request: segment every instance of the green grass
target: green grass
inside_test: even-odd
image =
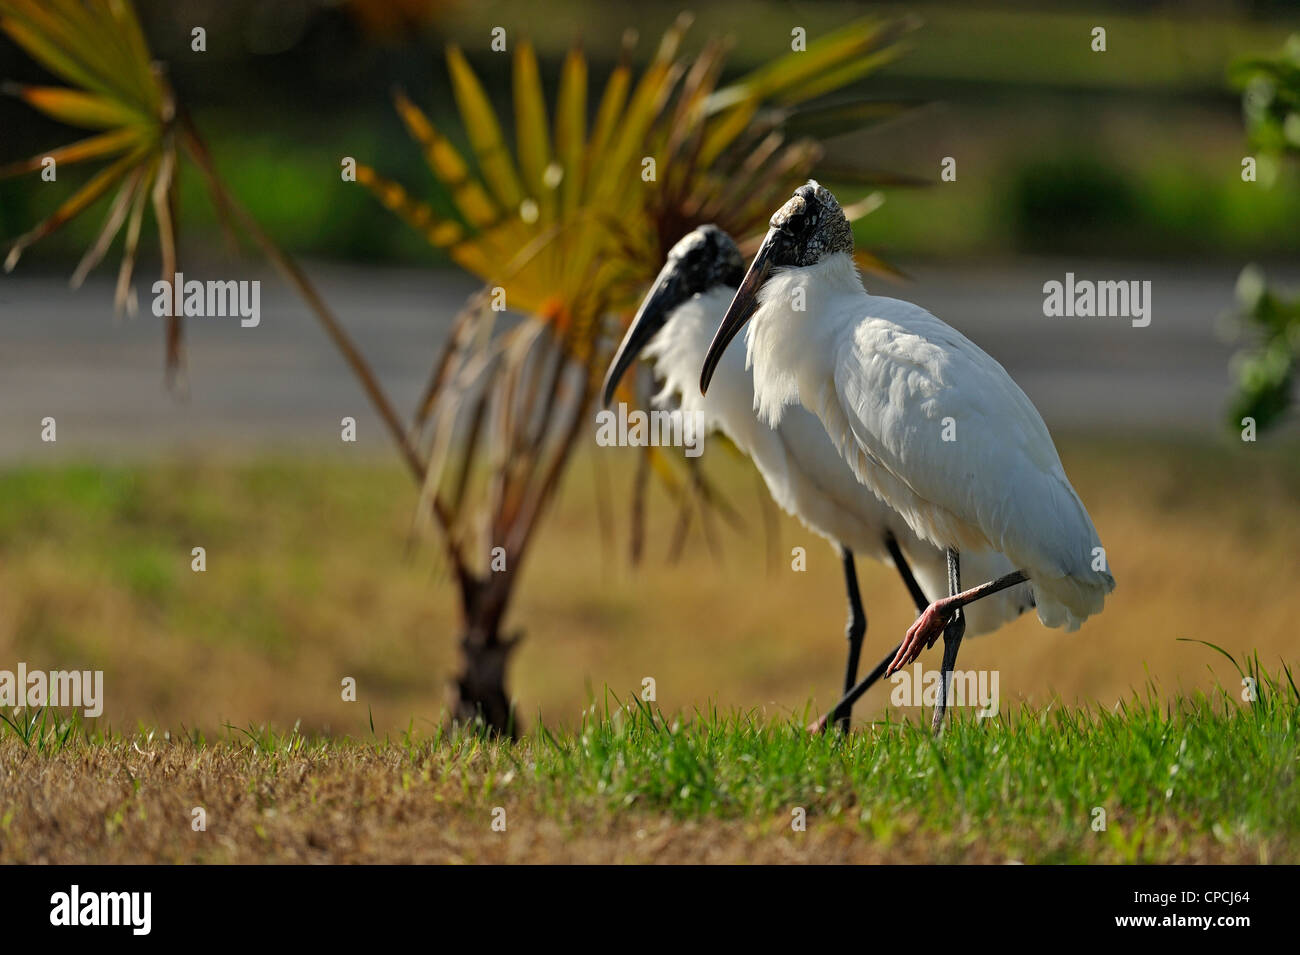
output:
[[[1073,637],[1047,632],[1030,619],[964,646],[959,666],[1000,673],[1002,717],[978,722],[961,709],[940,740],[930,737],[926,711],[892,706],[888,685],[862,699],[850,738],[806,736],[809,701],[829,707],[843,662],[842,585],[834,553],[783,518],[776,546],[807,545],[810,572],[767,571],[763,530],[725,536],[722,562],[695,536],[678,564],[665,562],[670,528],[652,526],[645,564],[633,572],[598,528],[592,461],[578,461],[539,539],[507,628],[527,633],[509,677],[526,735],[513,745],[448,732],[441,711],[455,666],[455,601],[432,544],[408,541],[414,492],[399,465],[332,458],[184,459],[128,466],[12,465],[0,478],[0,667],[104,669],[104,717],[84,725],[47,711],[12,714],[1,736],[0,862],[832,861],[1300,862],[1299,695],[1292,683],[1299,596],[1291,578],[1300,501],[1300,456],[1293,445],[1226,446],[1133,439],[1063,441],[1068,470],[1122,564],[1122,585],[1103,614]],[[860,565],[874,659],[913,618],[888,568]],[[752,475],[728,457],[708,465],[732,502],[756,493]],[[1261,686],[1255,702],[1241,700],[1240,673],[1210,646],[1178,638],[1200,638],[1231,653]],[[622,692],[654,676],[659,700],[647,708]],[[610,455],[609,487],[629,487],[632,461]],[[188,828],[192,807],[208,809],[210,839]],[[494,807],[509,811],[508,836],[487,825]],[[207,547],[208,572],[192,573],[190,549]],[[357,679],[357,703],[340,699],[341,678]],[[794,809],[808,811],[807,832],[791,829]],[[1092,830],[1095,808],[1106,811],[1106,830]],[[1208,559],[1187,561],[1213,540]]]
[[[531,765],[506,748],[484,776],[485,785],[509,764],[543,792],[557,812],[576,801],[614,811],[638,806],[688,819],[781,817],[802,806],[811,818],[846,821],[885,843],[918,820],[921,828],[968,834],[1041,861],[1080,862],[1100,855],[1129,862],[1175,857],[1189,834],[1202,834],[1224,842],[1250,843],[1270,835],[1300,836],[1300,788],[1297,784],[1297,737],[1300,696],[1288,672],[1280,683],[1259,672],[1257,662],[1246,671],[1261,685],[1257,701],[1241,707],[1226,689],[1215,698],[1199,693],[1166,708],[1152,695],[1134,698],[1113,711],[1024,707],[1004,718],[981,721],[967,713],[952,721],[938,740],[916,723],[884,723],[846,738],[809,736],[797,722],[766,723],[744,714],[697,713],[693,718],[666,718],[643,705],[606,707],[586,720],[578,734],[558,738],[543,731],[527,750]],[[1092,824],[1097,806],[1106,811],[1107,829],[1095,834]]]
[[[1256,682],[1257,698],[1246,703],[1229,687],[1161,703],[1153,689],[1109,709],[1027,706],[987,721],[959,714],[938,739],[916,722],[882,722],[850,735],[809,736],[798,720],[768,721],[752,713],[705,711],[670,716],[638,700],[624,703],[608,690],[572,733],[539,727],[516,744],[436,727],[426,736],[409,729],[397,739],[314,738],[261,726],[226,726],[225,738],[211,742],[185,728],[173,738],[146,729],[126,736],[40,713],[3,718],[0,751],[27,760],[27,774],[64,759],[91,766],[91,755],[125,748],[146,755],[170,746],[191,770],[205,757],[224,760],[226,774],[214,784],[240,793],[258,787],[261,814],[305,813],[300,824],[325,807],[294,808],[305,787],[314,794],[338,773],[379,778],[395,799],[427,797],[467,825],[504,805],[515,820],[549,819],[561,833],[607,827],[616,819],[670,827],[748,825],[728,837],[758,844],[787,829],[801,808],[810,833],[848,832],[886,858],[898,846],[927,845],[927,860],[1006,859],[1040,862],[1300,861],[1300,786],[1297,775],[1300,693],[1289,670],[1272,677],[1252,659],[1238,672]],[[89,792],[103,783],[92,768],[84,781]],[[183,774],[164,774],[182,792],[188,786]],[[154,811],[142,803],[133,810],[144,820]],[[146,764],[135,771],[152,789]],[[118,805],[118,831],[128,807]],[[270,839],[259,823],[257,841]]]

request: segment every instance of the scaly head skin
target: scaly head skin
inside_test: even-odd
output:
[[[790,200],[773,215],[770,221],[771,230],[779,233],[771,263],[772,267],[783,266],[804,267],[814,265],[827,255],[837,252],[853,253],[854,245],[851,227],[840,205],[831,192],[813,179],[796,191]]]
[[[745,271],[743,258],[731,237],[716,225],[708,224],[697,228],[678,241],[669,252],[665,264],[630,325],[608,370],[602,392],[603,404],[610,404],[615,389],[626,371],[678,307],[696,295],[705,293],[719,285],[734,288],[740,283]]]
[[[854,248],[851,227],[839,203],[830,192],[814,180],[808,180],[771,218],[769,232],[743,279],[722,321],[706,356],[701,375],[701,393],[706,392],[710,380],[727,346],[757,309],[759,291],[777,267],[811,267],[836,252],[852,255]]]
[[[698,227],[678,241],[668,253],[661,276],[667,271],[674,272],[682,288],[678,304],[696,294],[706,292],[718,285],[737,286],[744,275],[745,262],[734,240],[716,225],[709,224]]]

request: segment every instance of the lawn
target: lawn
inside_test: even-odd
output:
[[[604,697],[573,732],[539,729],[518,743],[490,742],[465,735],[405,733],[394,739],[345,740],[230,727],[218,741],[145,733],[122,736],[46,723],[33,714],[0,738],[0,754],[9,770],[0,783],[0,862],[798,862],[1300,862],[1300,789],[1296,770],[1300,696],[1290,679],[1273,680],[1249,663],[1261,689],[1255,702],[1241,706],[1230,692],[1187,696],[1171,707],[1137,695],[1113,711],[1024,707],[989,721],[960,716],[938,741],[914,724],[882,722],[850,736],[810,736],[795,722],[710,711],[667,717],[648,706]]]
[[[322,733],[401,732],[413,717],[424,730],[439,722],[455,661],[456,607],[436,541],[411,536],[414,492],[406,473],[386,460],[352,462],[343,453],[315,458],[170,459],[124,465],[28,464],[0,469],[0,667],[103,669],[105,673],[104,723],[116,728],[268,724]],[[642,566],[628,566],[628,506],[633,452],[615,448],[579,456],[531,555],[507,629],[525,633],[510,679],[523,722],[570,726],[605,685],[623,694],[654,678],[658,704],[671,713],[712,701],[724,709],[762,707],[766,717],[800,714],[811,703],[828,707],[842,671],[845,611],[838,558],[829,546],[788,518],[768,523],[755,474],[722,451],[703,459],[746,526],[733,532],[715,515],[712,550],[695,522],[680,561],[667,560],[677,518],[661,494],[652,495]],[[1300,591],[1293,585],[1300,528],[1300,458],[1293,443],[1224,446],[1134,440],[1062,440],[1065,466],[1097,524],[1119,585],[1103,613],[1075,634],[1044,630],[1032,617],[963,645],[960,664],[998,672],[1004,702],[1113,704],[1153,679],[1164,697],[1233,678],[1211,651],[1178,638],[1206,639],[1243,658],[1257,652],[1270,669],[1294,658]],[[914,614],[894,571],[864,560],[858,563],[869,622],[864,659],[873,662],[897,642]],[[857,714],[874,718],[895,710],[884,687],[866,696]],[[192,573],[192,548],[205,547],[207,572]],[[357,680],[357,702],[341,700],[343,678]],[[807,571],[794,571],[793,548],[805,547]],[[602,533],[600,512],[614,525]]]
[[[1000,674],[1000,716],[984,721],[965,708],[937,744],[923,730],[925,711],[890,705],[890,686],[875,688],[859,705],[851,739],[807,738],[799,726],[833,701],[844,654],[842,584],[834,551],[790,520],[765,518],[754,474],[727,454],[706,455],[709,470],[746,525],[733,532],[715,515],[711,548],[695,523],[679,561],[669,561],[675,516],[658,491],[652,496],[644,561],[634,569],[626,558],[631,452],[615,449],[580,456],[538,542],[506,629],[525,632],[510,678],[525,736],[515,745],[446,736],[444,694],[455,667],[456,606],[434,542],[412,534],[410,479],[388,461],[351,461],[342,456],[164,459],[128,464],[23,463],[0,473],[0,669],[103,669],[104,714],[96,721],[6,713],[15,725],[0,729],[0,860],[771,860],[1300,861],[1296,695],[1284,668],[1295,671],[1296,545],[1300,535],[1300,458],[1293,443],[1243,445],[1065,437],[1061,454],[1105,541],[1119,585],[1104,613],[1070,636],[1025,619],[964,646],[958,666]],[[913,615],[892,570],[861,561],[869,663],[896,642]],[[1242,701],[1241,674],[1222,656],[1206,640],[1273,675],[1255,702]],[[657,700],[637,709],[645,678],[653,677]],[[189,829],[194,807],[207,811],[206,833]],[[193,547],[206,548],[207,571],[191,571]],[[807,548],[807,571],[792,569],[792,548]],[[506,809],[506,833],[491,829],[493,808]],[[807,810],[807,832],[790,827],[797,808]],[[345,677],[356,679],[356,702],[339,692]],[[1095,809],[1105,810],[1107,828],[1093,831]]]

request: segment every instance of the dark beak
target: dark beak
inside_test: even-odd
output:
[[[788,239],[784,233],[776,229],[771,229],[750,266],[723,318],[705,357],[700,382],[701,393],[706,394],[711,379],[728,345],[749,319],[757,308],[757,295],[780,261],[781,255],[786,249]]]
[[[673,311],[686,297],[682,284],[682,277],[676,263],[670,262],[664,266],[629,327],[607,372],[602,389],[602,406],[608,406],[619,383],[623,376],[655,334],[662,328]]]

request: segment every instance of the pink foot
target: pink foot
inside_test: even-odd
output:
[[[814,735],[824,733],[828,724],[828,718],[825,714],[817,720],[809,724],[806,728],[807,732]]]
[[[950,622],[955,610],[949,609],[950,603],[946,598],[930,604],[910,627],[893,660],[885,672],[886,677],[903,667],[914,662],[922,650],[931,647]]]

